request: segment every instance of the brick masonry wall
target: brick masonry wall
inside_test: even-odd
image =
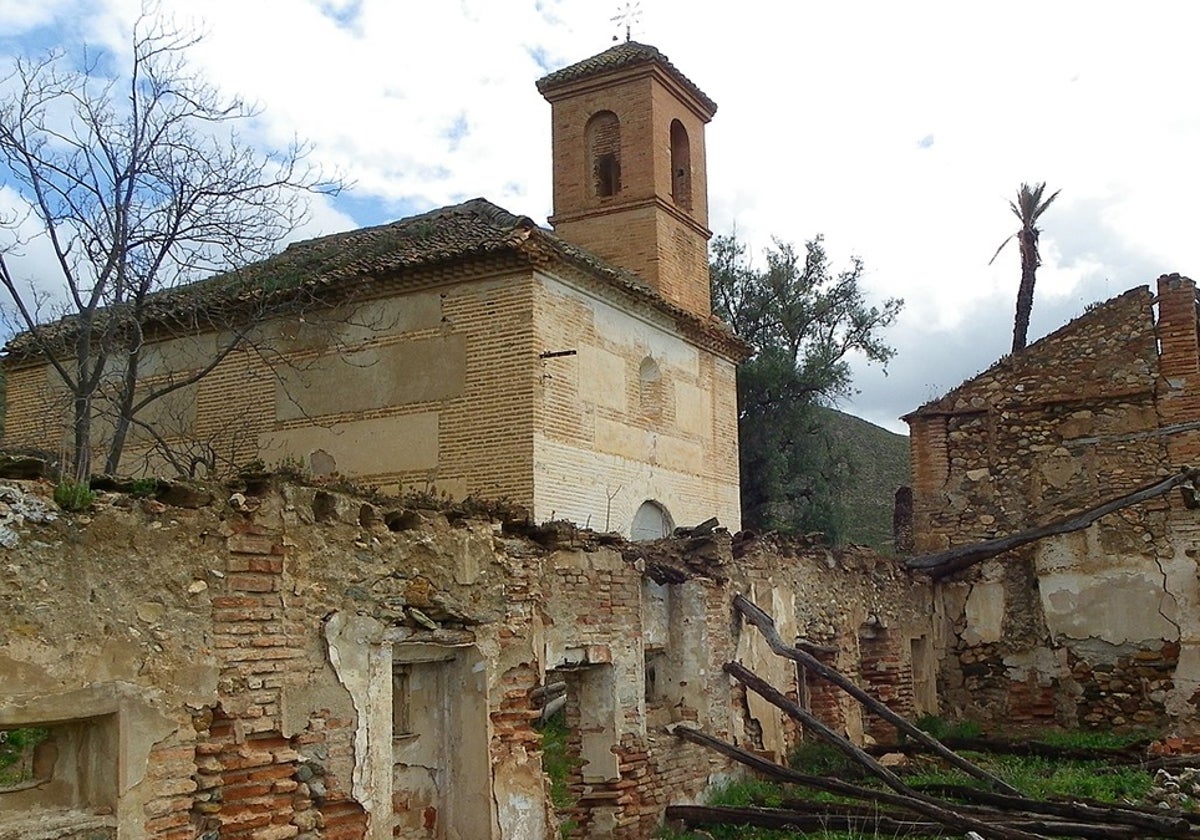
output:
[[[534,689],[563,677],[569,684],[567,714],[575,729],[574,751],[600,764],[571,780],[578,836],[649,838],[669,803],[702,801],[712,781],[737,771],[727,760],[667,734],[665,723],[685,720],[741,744],[754,729],[722,669],[752,633],[730,621],[734,591],[776,591],[802,636],[843,645],[837,662],[892,704],[907,695],[904,640],[880,654],[858,644],[856,630],[867,615],[879,615],[897,641],[928,632],[928,594],[891,562],[862,551],[836,553],[770,541],[733,545],[727,535],[641,548],[556,525],[531,540],[502,532],[498,525],[419,511],[391,511],[317,487],[288,487],[233,503],[187,510],[105,494],[89,518],[54,522],[14,551],[0,574],[0,593],[13,605],[0,624],[0,710],[46,703],[79,685],[124,685],[127,721],[138,721],[119,760],[131,785],[115,809],[125,833],[168,840],[343,840],[434,837],[463,812],[453,793],[396,787],[390,710],[369,699],[390,682],[389,663],[375,677],[371,657],[434,623],[478,660],[485,709],[480,719],[448,718],[442,757],[459,768],[463,752],[478,752],[486,778],[458,782],[490,786],[491,836],[545,836],[555,831],[545,803]],[[667,633],[655,628],[645,569],[653,557],[678,566],[679,582],[665,584]],[[853,735],[853,705],[828,693],[812,704]],[[647,694],[647,638],[663,644],[662,695]],[[61,574],[62,597],[45,598],[36,580]],[[443,697],[450,715],[464,687],[457,681]],[[797,726],[780,723],[791,745],[803,737]],[[337,632],[327,629],[339,615],[355,625]],[[33,695],[10,696],[15,685]]]
[[[735,372],[732,363],[680,339],[665,325],[652,325],[623,313],[611,301],[578,293],[552,278],[540,276],[534,299],[536,345],[549,351],[573,350],[575,355],[544,360],[536,386],[534,407],[536,496],[533,514],[540,519],[558,516],[601,529],[628,531],[636,509],[648,498],[661,502],[681,526],[717,516],[723,525],[736,529],[741,524],[738,497]],[[647,359],[652,360],[660,376],[654,385],[661,397],[654,411],[644,411],[639,371]],[[592,477],[587,483],[578,481],[579,463],[587,464]]]
[[[711,311],[707,263],[708,219],[704,129],[705,122],[678,89],[655,73],[619,73],[570,93],[556,92],[551,96],[554,174],[554,215],[551,220],[559,235],[640,276],[671,302],[705,318]],[[613,195],[599,195],[594,188],[594,148],[585,132],[594,115],[604,112],[614,114],[620,126],[621,190]],[[680,122],[689,140],[690,199],[677,204],[672,195],[671,122]]]

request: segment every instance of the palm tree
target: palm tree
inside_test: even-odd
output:
[[[1028,329],[1036,279],[1036,269],[1041,265],[1038,249],[1039,228],[1035,224],[1061,191],[1057,191],[1044,200],[1043,196],[1046,184],[1042,182],[1032,187],[1026,183],[1021,184],[1016,202],[1010,202],[1011,209],[1021,222],[1021,228],[1002,242],[989,264],[993,262],[1005,245],[1016,236],[1019,243],[1021,263],[1021,279],[1018,291],[1014,324],[1012,352],[1017,352],[1026,346]]]

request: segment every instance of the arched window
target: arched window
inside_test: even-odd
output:
[[[663,408],[663,383],[660,369],[652,357],[648,356],[642,360],[639,369],[639,413],[645,417],[656,418],[661,417]]]
[[[691,210],[692,203],[690,144],[686,129],[677,118],[670,125],[671,168],[672,174],[672,198],[678,206]]]
[[[599,197],[616,196],[621,190],[621,150],[620,123],[615,113],[608,111],[600,111],[591,117],[585,129],[585,137],[592,174],[593,194]]]
[[[636,541],[643,541],[659,539],[670,536],[674,529],[673,520],[665,506],[656,501],[646,500],[639,508],[635,514],[631,528],[631,540]]]

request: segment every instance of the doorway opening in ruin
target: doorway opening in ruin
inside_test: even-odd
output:
[[[913,700],[913,712],[917,715],[936,715],[938,711],[936,684],[936,664],[928,636],[924,635],[910,639],[910,648]]]
[[[568,650],[562,664],[546,673],[546,686],[559,699],[539,727],[543,734],[543,769],[551,783],[551,799],[560,819],[576,828],[587,829],[585,823],[594,817],[595,811],[611,805],[612,791],[608,785],[619,780],[619,758],[612,750],[619,742],[617,731],[618,705],[614,670],[611,664],[588,662],[583,648]]]
[[[393,647],[392,694],[392,774],[394,833],[396,837],[435,840],[458,837],[490,836],[490,809],[479,805],[491,797],[488,733],[486,675],[482,657],[475,648],[409,643]]]

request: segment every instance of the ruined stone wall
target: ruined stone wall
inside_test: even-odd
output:
[[[930,635],[929,591],[889,561],[859,549],[837,553],[767,540],[733,543],[725,533],[642,546],[556,524],[530,530],[525,525],[383,505],[317,487],[255,485],[224,500],[200,489],[171,494],[184,508],[105,492],[89,514],[20,526],[0,565],[0,728],[47,726],[52,734],[30,785],[0,789],[0,838],[21,837],[35,825],[49,837],[167,838],[171,840],[370,840],[449,837],[538,838],[554,836],[559,820],[574,819],[576,837],[652,837],[666,804],[702,801],[711,785],[738,772],[726,759],[669,735],[666,726],[681,722],[783,759],[803,734],[776,711],[737,691],[721,667],[739,658],[800,700],[822,690],[802,685],[792,664],[769,654],[758,632],[735,622],[731,597],[743,591],[774,612],[785,635],[839,645],[838,662],[903,713],[914,712],[910,642]],[[574,804],[557,814],[549,804],[541,759],[539,690],[560,680],[568,685],[566,713],[575,768],[567,783]],[[829,722],[860,738],[863,720],[851,703],[825,694]],[[5,492],[23,505],[50,487],[28,484]],[[864,648],[864,626],[877,640]]]
[[[914,480],[914,541],[917,554],[1022,531],[1130,492],[1178,470],[1196,450],[1197,339],[1195,286],[1184,278],[1161,277],[1155,299],[1147,288],[1135,289],[1094,308],[1066,326],[911,415]],[[1188,726],[1198,682],[1195,563],[1190,554],[1194,518],[1176,498],[1160,498],[1106,517],[1085,531],[1047,539],[995,559],[939,587],[939,608],[949,623],[950,648],[941,672],[941,700],[946,713],[983,719],[999,725]]]
[[[881,556],[869,549],[852,546],[838,551],[819,546],[806,547],[784,540],[768,539],[734,547],[738,566],[748,578],[744,589],[764,609],[773,610],[783,639],[802,638],[837,651],[820,657],[825,663],[846,674],[901,715],[914,719],[937,712],[937,699],[917,690],[918,685],[930,686],[935,679],[937,654],[948,642],[936,617],[932,587],[922,578],[909,573],[898,558]],[[867,714],[857,702],[811,673],[798,674],[794,664],[769,655],[754,628],[744,628],[737,640],[738,659],[797,699],[831,727],[860,742],[865,735],[885,743],[895,741],[895,728]],[[773,735],[772,727],[778,725],[754,696],[747,698],[746,737],[760,749],[784,754],[796,746],[797,733],[787,727]]]

